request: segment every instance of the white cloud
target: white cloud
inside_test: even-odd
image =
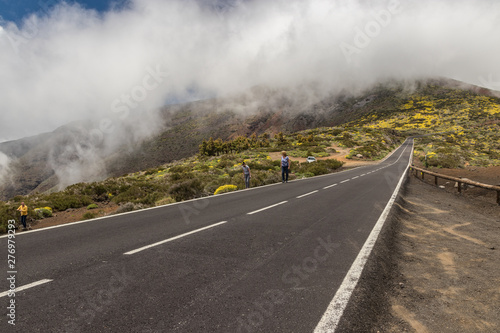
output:
[[[197,90],[201,94],[223,94],[243,90],[254,85],[291,86],[314,82],[326,92],[367,85],[385,77],[408,78],[440,75],[479,84],[500,82],[500,3],[494,0],[466,1],[433,0],[413,1],[376,1],[318,0],[238,1],[218,7],[208,5],[208,1],[136,0],[128,8],[101,14],[64,3],[45,15],[28,17],[20,27],[3,22],[0,36],[0,138],[15,138],[50,130],[69,121],[81,118],[112,117],[119,100],[121,107],[129,95],[129,114],[117,113],[126,121],[140,119],[144,111],[163,105],[169,98],[183,96]],[[147,77],[150,69],[158,68],[169,74],[153,89],[146,89],[144,82],[153,84]]]
[[[11,170],[10,165],[12,161],[8,156],[1,152],[0,153],[0,182],[4,185],[10,184],[11,180],[10,179]]]

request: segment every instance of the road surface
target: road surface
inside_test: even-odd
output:
[[[7,266],[7,237],[0,238],[0,251],[4,252],[2,270],[6,278],[2,279],[0,300],[4,314],[0,323],[0,332],[290,332],[326,332],[335,330],[335,316],[340,316],[351,289],[369,251],[359,255],[367,239],[373,243],[372,230],[384,220],[381,216],[394,194],[407,168],[412,152],[412,141],[408,140],[382,163],[323,176],[277,184],[104,218],[15,234],[15,272]],[[13,281],[18,289],[13,297],[8,296],[9,286]],[[15,300],[14,321],[7,314],[12,314],[11,300]]]

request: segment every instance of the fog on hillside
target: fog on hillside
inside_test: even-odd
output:
[[[261,105],[271,106],[278,102],[273,99],[258,99],[255,87],[279,90],[303,109],[339,92],[355,94],[380,81],[395,79],[411,82],[415,79],[429,77],[447,77],[500,91],[500,66],[497,58],[500,53],[500,2],[491,0],[468,1],[430,0],[417,1],[277,0],[190,1],[134,0],[126,7],[101,13],[64,3],[25,18],[21,25],[0,20],[0,140],[5,141],[50,131],[71,121],[83,119],[93,121],[90,127],[80,127],[64,149],[56,148],[50,153],[52,166],[64,184],[89,179],[88,168],[102,170],[102,157],[113,153],[118,146],[137,143],[168,126],[155,110],[166,104],[208,98],[245,94],[245,103],[233,103],[232,108],[244,114],[256,111]],[[6,170],[12,161],[2,158],[2,169]]]

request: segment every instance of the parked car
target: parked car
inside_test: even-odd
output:
[[[309,163],[316,162],[316,158],[312,156],[308,156],[310,157],[307,157],[307,162]]]

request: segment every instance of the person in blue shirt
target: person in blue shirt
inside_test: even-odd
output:
[[[282,183],[288,182],[289,171],[290,165],[291,163],[289,158],[287,155],[286,151],[282,151],[281,163],[282,179]]]

